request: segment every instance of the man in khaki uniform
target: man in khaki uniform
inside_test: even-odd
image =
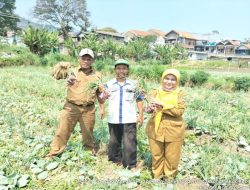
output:
[[[146,127],[146,133],[149,139],[149,143],[152,156],[152,171],[154,179],[160,179],[163,177],[167,179],[173,179],[176,175],[179,163],[184,136],[185,126],[182,116],[185,110],[185,104],[182,98],[184,93],[179,89],[180,74],[178,70],[172,69],[168,69],[163,73],[162,78],[161,86],[159,89],[151,91],[151,96],[155,101],[147,108],[147,112],[152,113],[152,116],[149,120]]]
[[[93,70],[91,65],[94,61],[94,54],[92,50],[85,48],[80,51],[79,56],[79,61],[80,65],[71,75],[67,82],[68,87],[67,90],[67,95],[66,102],[60,115],[59,125],[54,138],[51,144],[51,149],[47,157],[55,156],[63,152],[66,146],[72,132],[78,121],[80,123],[83,145],[87,150],[91,150],[94,154],[93,131],[95,120],[95,102],[97,98],[100,106],[101,119],[104,117],[104,108],[103,101],[99,98],[100,90],[97,86],[96,88],[90,84],[95,84],[100,82],[101,77],[100,73]]]

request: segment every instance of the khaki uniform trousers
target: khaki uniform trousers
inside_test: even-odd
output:
[[[95,122],[95,108],[94,104],[87,106],[80,106],[67,102],[66,102],[63,109],[60,114],[59,126],[58,127],[54,138],[51,144],[51,148],[50,153],[46,156],[53,156],[62,153],[66,146],[71,134],[73,131],[78,121],[80,124],[81,131],[82,137],[82,141],[85,148],[89,150],[93,150],[94,148],[93,137],[93,130]]]
[[[149,138],[149,143],[152,156],[152,171],[154,178],[159,179],[164,176],[167,179],[173,179],[175,176],[177,172],[178,167],[181,153],[181,148],[183,143],[183,139],[182,141],[170,142],[162,142]]]

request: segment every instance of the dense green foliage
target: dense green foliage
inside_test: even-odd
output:
[[[110,58],[114,59],[118,58],[125,58],[130,59],[136,61],[145,61],[149,59],[157,59],[160,64],[170,64],[176,60],[183,60],[187,59],[187,52],[182,46],[177,44],[173,45],[158,45],[153,48],[149,46],[152,46],[150,39],[140,38],[136,38],[132,40],[125,44],[111,39],[99,39],[95,33],[90,33],[92,34],[85,35],[83,39],[78,43],[76,43],[70,38],[65,41],[65,47],[67,47],[71,56],[77,56],[78,52],[83,48],[90,48],[97,54],[99,59],[103,59]]]
[[[32,53],[42,56],[50,52],[55,48],[57,47],[58,41],[57,43],[57,38],[58,34],[55,32],[50,32],[46,29],[40,29],[30,27],[23,31],[23,33],[22,38],[25,45],[27,45]]]
[[[207,72],[201,71],[197,71],[197,72],[191,75],[190,77],[190,81],[195,85],[201,85],[205,83],[208,79],[209,78],[209,74]]]
[[[235,89],[237,90],[241,90],[248,91],[250,87],[250,78],[248,77],[243,77],[239,78],[236,78],[234,81]]]
[[[179,44],[173,44],[175,45],[170,44],[167,44],[163,45],[157,45],[154,50],[157,54],[157,59],[159,59],[160,60],[162,64],[170,64],[175,60],[183,60],[187,59],[188,54],[186,50]]]
[[[12,66],[29,65],[40,65],[40,58],[36,55],[30,52],[28,48],[24,47],[17,46],[1,45],[0,46],[0,67]]]
[[[19,29],[17,27],[17,22],[19,21],[19,17],[15,14],[14,13],[16,7],[15,6],[15,0],[1,0],[0,14],[0,36],[6,36],[6,32],[9,30],[17,31],[15,30]]]
[[[43,58],[42,56],[41,62],[43,65],[47,65],[52,66],[56,64],[61,61],[71,62],[74,66],[75,63],[75,65],[79,64],[75,62],[77,62],[77,59],[70,56],[65,55],[58,53],[49,53],[51,54],[46,54]]]
[[[178,67],[181,72],[181,77],[180,84],[183,86],[199,86],[201,85],[209,89],[218,89],[230,91],[238,90],[249,91],[249,77],[242,75],[222,76],[218,75],[212,75],[208,73],[214,73],[210,71],[200,71],[194,72],[194,69],[182,69],[179,64]],[[72,65],[77,65],[77,52],[81,50],[75,49],[74,53],[72,54],[76,54],[76,57],[69,56],[57,53],[49,53],[40,58],[36,55],[31,53],[29,49],[25,47],[17,46],[4,45],[0,45],[0,67],[6,66],[29,65],[47,65],[52,66],[56,64],[61,61],[66,61],[71,62]],[[130,68],[130,76],[147,80],[148,81],[159,81],[161,75],[166,68],[169,68],[169,66],[160,64],[159,60],[151,59],[136,61],[130,60],[131,67]],[[110,52],[105,54],[106,56],[103,55],[101,59],[97,56],[96,62],[95,60],[94,68],[101,72],[105,74],[114,74],[114,60],[111,55],[113,54],[106,48],[106,52]],[[91,44],[93,48],[98,48],[100,44],[93,44],[91,43],[93,36],[89,36],[89,40],[85,41],[86,45]],[[211,65],[210,60],[206,64]],[[220,72],[225,74],[225,72]],[[86,47],[88,46],[81,46]]]

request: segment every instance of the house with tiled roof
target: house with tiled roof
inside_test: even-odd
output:
[[[166,32],[156,29],[149,29],[148,32],[152,35],[156,36],[157,37],[155,43],[156,44],[161,44],[161,45],[165,44],[165,38]]]
[[[167,33],[158,29],[149,29],[148,32],[157,36],[160,36],[165,37],[166,34]]]
[[[224,53],[225,49],[224,51],[225,47],[225,42],[223,41],[219,42],[216,44],[216,52],[219,53]]]
[[[218,45],[216,45],[217,51],[218,53],[229,54],[235,54],[237,47],[240,46],[241,42],[238,40],[224,40],[226,41],[222,41],[216,44]]]
[[[250,44],[242,44],[238,46],[235,50],[235,54],[242,55],[250,55]]]
[[[135,38],[141,37],[145,37],[151,35],[151,33],[149,32],[144,31],[140,30],[130,30],[124,33],[125,41],[127,42],[132,39]]]
[[[224,53],[227,54],[235,54],[235,52],[236,48],[242,43],[238,40],[226,40],[224,44]]]
[[[189,50],[194,50],[196,39],[191,33],[184,31],[174,30],[172,30],[166,34],[165,37],[165,42],[167,43],[176,44],[174,43],[179,43],[183,45],[183,47]]]
[[[125,39],[126,43],[127,42],[132,39],[137,38],[149,36],[154,36],[156,37],[156,41],[153,43],[158,44],[163,44],[161,45],[165,44],[165,36],[166,32],[156,29],[149,29],[148,31],[136,30],[130,30],[124,33]]]

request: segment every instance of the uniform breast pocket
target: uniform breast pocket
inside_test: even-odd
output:
[[[81,80],[76,80],[74,84],[71,86],[68,87],[73,90],[75,94],[79,94],[83,93],[84,90],[82,86],[81,88]]]
[[[134,99],[135,94],[134,90],[127,89],[126,91],[125,89],[124,98],[127,102],[128,101],[132,102]]]
[[[74,88],[76,88],[80,86],[81,80],[78,79],[77,78],[72,86]]]
[[[109,98],[111,101],[115,99],[116,95],[117,97],[119,92],[117,89],[108,89],[109,93],[110,93],[110,97]]]

